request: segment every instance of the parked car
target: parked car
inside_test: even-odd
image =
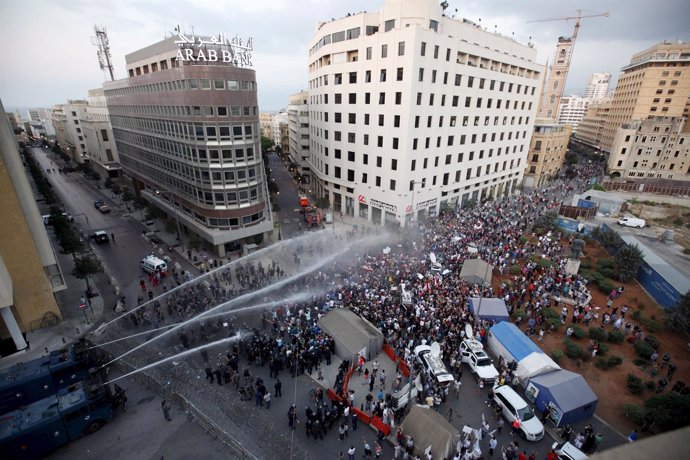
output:
[[[510,386],[504,385],[494,387],[494,401],[501,409],[503,417],[511,424],[517,419],[519,420],[519,433],[525,439],[531,441],[538,441],[542,439],[544,435],[544,426],[535,415],[525,400],[520,397]]]
[[[44,225],[52,225],[53,223],[53,218],[51,214],[47,214],[49,215],[42,215],[42,218]],[[67,221],[73,221],[73,217],[67,213],[63,211],[62,216],[66,218]]]
[[[110,240],[107,232],[103,231],[97,231],[90,235],[89,236],[90,239],[97,243],[108,243]]]
[[[108,205],[104,204],[98,208],[101,213],[109,213],[110,211],[110,209]]]
[[[493,362],[483,349],[483,345],[479,341],[472,339],[466,339],[461,342],[460,351],[461,349],[461,360],[469,366],[477,381],[481,380],[488,384],[493,385],[499,375],[497,370],[493,364]]]
[[[617,223],[624,226],[638,228],[642,228],[646,226],[646,221],[643,219],[631,217],[625,217],[618,219]]]
[[[445,387],[454,381],[454,377],[446,368],[439,353],[438,344],[434,345],[430,346],[424,345],[415,346],[414,353],[418,360],[431,378],[435,379],[438,384]]]
[[[100,209],[101,205],[102,206],[106,204],[101,200],[96,200],[95,202],[94,200],[94,205],[95,209]]]
[[[556,442],[552,444],[552,448],[560,460],[584,460],[589,457],[579,449],[572,444],[568,442],[560,443]]]

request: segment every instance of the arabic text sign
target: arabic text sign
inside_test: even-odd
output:
[[[178,38],[175,42],[180,48],[177,54],[177,61],[187,61],[218,62],[231,63],[240,67],[252,67],[253,38],[250,38],[245,42],[237,35],[231,39],[227,38],[223,32],[209,38],[198,36],[179,33]]]

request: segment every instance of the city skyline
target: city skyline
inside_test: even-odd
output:
[[[16,41],[16,37],[29,37],[23,45],[3,48],[0,55],[9,70],[0,75],[0,96],[7,108],[49,107],[68,99],[86,99],[88,89],[101,87],[106,78],[98,66],[96,47],[91,44],[94,24],[108,30],[116,80],[125,77],[125,55],[170,36],[178,25],[182,31],[203,35],[225,34],[254,40],[254,66],[257,76],[260,111],[275,111],[286,107],[289,95],[307,88],[307,46],[319,23],[362,11],[379,11],[384,0],[358,0],[345,3],[332,0],[267,1],[256,3],[229,0],[209,4],[180,1],[165,3],[158,1],[136,2],[122,0],[112,3],[75,0],[50,2],[31,0],[25,2],[3,3],[0,7],[4,21],[0,33],[6,42]],[[534,43],[540,64],[550,63],[559,36],[572,36],[574,20],[528,23],[532,20],[577,15],[576,9],[581,7],[583,15],[610,12],[610,18],[596,17],[582,20],[565,94],[583,94],[587,79],[593,72],[611,72],[611,88],[614,88],[622,66],[626,65],[633,54],[663,41],[690,41],[690,33],[682,22],[690,9],[682,0],[666,0],[660,5],[639,0],[605,3],[590,1],[559,3],[537,0],[520,3],[504,1],[487,2],[450,0],[446,15],[469,19],[487,29],[515,39],[521,44]],[[646,27],[630,27],[644,20]],[[57,24],[57,32],[46,24]]]

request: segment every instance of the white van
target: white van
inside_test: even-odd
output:
[[[617,220],[618,225],[620,225],[637,228],[642,228],[646,226],[646,221],[643,219],[631,217],[624,217]]]
[[[143,259],[140,263],[141,268],[148,273],[153,273],[160,272],[162,276],[167,274],[168,268],[166,262],[158,258],[153,255],[149,255]]]
[[[448,386],[455,380],[453,376],[446,368],[442,360],[438,344],[432,344],[432,346],[424,345],[415,346],[414,353],[418,360],[422,365],[426,372],[441,386]]]
[[[511,424],[517,418],[519,422],[519,432],[522,437],[529,441],[540,441],[544,436],[544,427],[525,401],[509,386],[505,385],[494,387],[494,401],[501,409],[503,417]]]

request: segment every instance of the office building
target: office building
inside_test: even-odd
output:
[[[119,159],[110,121],[103,88],[88,90],[88,106],[84,118],[80,120],[81,128],[85,136],[86,149],[93,169],[104,179],[118,179],[120,172]]]
[[[617,131],[608,162],[608,174],[614,177],[621,177],[626,179],[641,178],[646,178],[689,181],[690,177],[690,132],[684,131],[686,119],[682,117],[664,117],[656,116],[641,120],[635,120],[623,124]]]
[[[0,313],[2,317],[0,324],[0,338],[3,353],[25,349],[27,345],[23,333],[61,321],[61,315],[53,293],[66,288],[37,205],[9,123],[0,123],[0,208],[4,223],[0,227]],[[5,118],[4,108],[0,101],[0,118]]]
[[[607,72],[598,72],[592,74],[589,78],[586,85],[584,97],[590,100],[599,100],[607,97],[609,93],[609,87],[611,74]]]
[[[545,186],[557,177],[560,171],[568,149],[568,145],[572,126],[556,123],[551,119],[536,118],[524,177],[524,186],[530,188],[537,188]]]
[[[578,124],[577,132],[573,132],[573,138],[578,141],[595,148],[600,148],[603,136],[605,126],[611,106],[611,100],[607,98],[589,103],[586,113]]]
[[[601,144],[603,150],[610,152],[617,129],[625,123],[635,120],[643,120],[651,116],[678,117],[690,117],[690,43],[674,42],[663,42],[633,55],[629,64],[623,68],[618,80],[603,134]]]
[[[243,244],[258,243],[273,227],[264,168],[261,153],[259,117],[255,71],[251,67],[252,41],[228,40],[223,33],[213,37],[179,34],[126,55],[128,77],[103,84],[115,141],[124,173],[131,178],[135,191],[179,221],[182,232],[198,235],[220,257],[240,249]]]
[[[316,197],[328,197],[335,211],[376,225],[404,223],[421,212],[435,213],[443,207],[455,207],[511,194],[521,183],[536,111],[543,67],[535,62],[536,51],[502,35],[483,30],[470,21],[446,16],[436,0],[386,0],[380,12],[363,12],[320,24],[309,45],[310,166]]]
[[[303,91],[289,96],[288,115],[289,147],[289,157],[292,163],[298,164],[296,176],[299,176],[301,184],[307,185],[310,184],[309,153],[309,115],[308,92]]]
[[[261,112],[259,117],[260,121],[261,132],[261,136],[272,140],[272,133],[271,135],[272,127],[272,114],[269,112]]]
[[[559,107],[557,119],[556,119],[559,124],[567,124],[571,126],[573,133],[577,132],[578,125],[583,118],[587,110],[590,100],[576,95],[571,95],[562,97]]]

